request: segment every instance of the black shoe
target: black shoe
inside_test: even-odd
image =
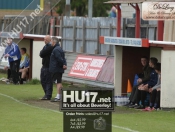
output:
[[[49,100],[52,99],[45,96],[42,98],[40,99],[43,100]]]
[[[128,103],[124,105],[122,106],[130,106],[131,104],[132,103]]]
[[[51,100],[51,102],[59,102],[61,100],[57,98],[53,98],[55,99]]]
[[[131,108],[134,108],[138,106],[137,104],[132,104],[127,107]]]
[[[16,83],[12,83],[15,85],[20,85],[20,83],[18,82]]]
[[[140,105],[136,107],[134,108],[136,109],[145,109],[145,106],[141,105]]]

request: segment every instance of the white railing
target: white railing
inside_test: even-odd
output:
[[[175,42],[167,41],[157,41],[149,40],[149,44],[160,44],[171,45],[175,45]]]

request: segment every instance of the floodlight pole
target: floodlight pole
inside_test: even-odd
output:
[[[93,15],[93,0],[88,0],[88,17],[92,17]]]
[[[65,11],[65,16],[70,16],[70,8],[71,10],[70,5],[70,0],[66,0]]]

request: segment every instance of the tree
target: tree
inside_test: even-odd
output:
[[[104,17],[108,16],[107,11],[109,11],[111,7],[111,5],[102,3],[108,0],[93,0],[93,17]],[[79,16],[84,16],[88,14],[88,0],[71,0],[71,10],[76,10],[76,15]],[[64,12],[66,0],[61,0],[57,6],[57,12],[59,15],[64,14]]]
[[[93,3],[93,17],[104,17],[108,16],[107,10],[108,11],[111,9],[112,5],[103,3],[107,1],[108,0],[94,0]]]

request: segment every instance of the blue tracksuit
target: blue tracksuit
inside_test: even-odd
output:
[[[8,57],[9,61],[10,62],[15,61],[21,59],[21,56],[19,48],[17,44],[13,42],[12,44],[7,46],[5,50],[5,54],[9,54],[11,56]]]
[[[27,61],[24,67],[29,67],[30,65],[30,60],[27,60]]]

